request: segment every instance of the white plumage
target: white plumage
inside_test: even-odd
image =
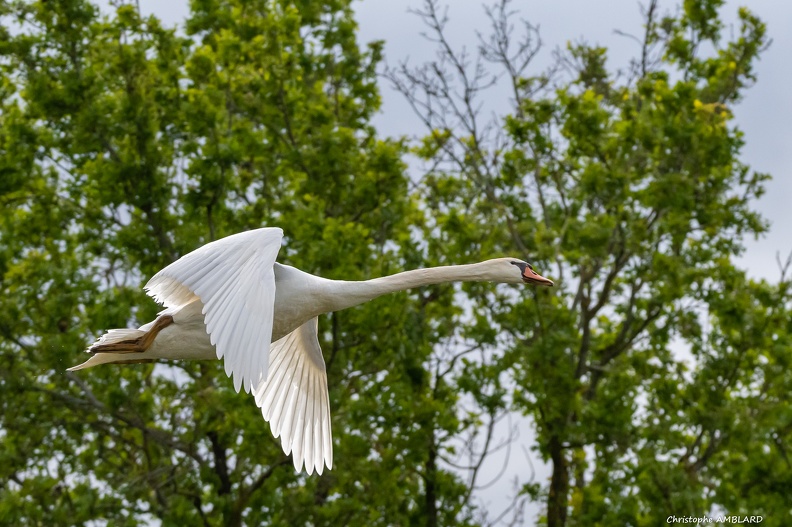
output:
[[[224,359],[226,373],[232,377],[237,392],[242,385],[247,393],[267,377],[268,355],[261,347],[269,345],[272,334],[276,285],[273,268],[280,247],[283,234],[281,229],[271,228],[241,233],[206,245],[186,255],[157,273],[145,286],[145,291],[158,302],[169,308],[180,308],[198,298],[203,304],[202,312],[211,344],[215,346],[218,359]]]
[[[87,362],[69,369],[76,370],[101,364],[137,362],[158,359],[223,359],[226,373],[233,379],[235,389],[252,393],[275,437],[280,437],[284,452],[291,455],[297,471],[304,465],[309,475],[314,469],[321,475],[324,466],[333,467],[331,423],[326,369],[317,335],[318,315],[354,306],[390,292],[451,281],[491,281],[507,283],[529,283],[552,286],[553,282],[535,273],[529,264],[515,258],[500,258],[475,264],[422,269],[360,282],[327,280],[275,262],[283,235],[280,228],[263,228],[230,236],[210,243],[184,256],[157,273],[145,286],[147,293],[167,308],[154,320],[137,329],[111,329],[87,350],[93,355]]]
[[[255,399],[276,438],[280,436],[282,446],[286,454],[293,453],[293,459],[305,459],[305,464],[310,474],[310,467],[315,467],[318,473],[322,473],[322,463],[332,468],[332,442],[327,381],[324,361],[317,336],[318,318],[314,318],[272,344],[269,357],[271,364],[270,374],[266,382],[261,383],[255,392]]]

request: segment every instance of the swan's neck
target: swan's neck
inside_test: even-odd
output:
[[[447,266],[413,270],[404,272],[389,276],[363,281],[330,281],[327,287],[329,311],[337,311],[358,305],[386,294],[418,287],[458,281],[497,281],[497,277],[493,276],[487,261],[475,264]]]

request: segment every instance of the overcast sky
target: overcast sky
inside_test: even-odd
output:
[[[758,241],[748,240],[746,253],[741,262],[754,277],[777,279],[776,252],[787,254],[792,248],[792,238],[787,233],[787,227],[792,221],[792,184],[788,170],[792,163],[792,70],[789,66],[792,49],[792,2],[773,0],[729,1],[722,11],[728,23],[734,23],[738,6],[746,4],[767,23],[773,43],[763,56],[757,68],[758,82],[748,90],[745,99],[733,109],[737,125],[746,133],[743,160],[755,170],[772,174],[773,180],[767,184],[767,194],[757,203],[758,208],[771,223],[770,233]],[[606,3],[587,0],[514,0],[513,5],[529,21],[540,26],[544,47],[536,62],[537,72],[551,63],[553,49],[564,46],[567,41],[581,39],[608,47],[611,68],[624,67],[637,51],[637,44],[614,33],[616,29],[632,33],[641,33],[641,19],[638,0],[611,0]],[[363,0],[355,3],[360,27],[360,43],[381,39],[386,43],[386,60],[393,65],[408,57],[416,64],[433,59],[434,49],[419,36],[423,28],[418,18],[407,10],[421,7],[420,0]],[[474,0],[451,2],[449,33],[454,44],[474,49],[477,30],[487,29],[482,4]],[[415,136],[423,131],[400,96],[383,83],[383,108],[375,123],[383,134]],[[139,0],[142,12],[156,14],[166,23],[178,25],[188,14],[188,0]],[[664,10],[675,9],[682,1],[660,0]],[[509,102],[493,103],[493,109],[507,111]]]
[[[744,100],[733,109],[737,125],[744,131],[746,143],[742,159],[755,170],[771,174],[774,179],[767,184],[767,193],[756,206],[771,223],[770,233],[758,241],[748,240],[746,253],[741,262],[753,276],[776,280],[779,274],[775,261],[777,251],[785,256],[792,248],[787,226],[792,222],[792,183],[789,172],[792,160],[792,70],[789,66],[792,49],[792,2],[773,0],[743,0],[767,24],[773,43],[762,57],[757,69],[758,82],[748,91]],[[594,2],[590,0],[515,0],[513,4],[527,20],[540,26],[544,48],[536,62],[537,72],[552,63],[552,49],[564,46],[567,41],[581,40],[609,47],[609,67],[624,67],[638,51],[637,44],[613,33],[617,29],[630,33],[640,33],[642,21],[638,2],[634,0],[611,0],[607,2]],[[419,36],[423,29],[419,19],[407,10],[420,7],[420,0],[364,0],[356,3],[360,31],[360,43],[384,39],[387,63],[394,65],[408,57],[414,65],[434,58],[434,48]],[[474,50],[477,30],[486,30],[486,22],[480,1],[451,1],[449,33],[453,44]],[[495,514],[506,503],[505,496],[511,489],[509,480],[518,474],[524,484],[534,467],[538,482],[545,483],[549,470],[532,453],[533,467],[528,463],[519,445],[512,452],[512,458],[506,477],[477,495],[489,504]],[[375,123],[382,134],[415,136],[424,132],[400,96],[383,83],[383,108]],[[187,0],[139,0],[142,12],[156,14],[166,23],[177,24],[187,16]],[[728,23],[734,23],[739,2],[729,0],[722,11]],[[521,445],[531,446],[530,427],[522,423]],[[503,113],[508,110],[508,101],[492,101],[492,109]],[[681,1],[660,0],[663,10],[674,9]],[[494,459],[488,472],[494,475],[500,468],[500,462]],[[532,508],[529,518],[533,518],[538,508]]]
[[[792,69],[789,65],[792,48],[792,2],[757,0],[738,2],[726,1],[722,12],[728,24],[724,35],[738,31],[736,14],[739,6],[747,4],[767,25],[772,44],[763,55],[756,70],[758,82],[747,91],[743,101],[733,108],[736,124],[746,135],[742,159],[756,171],[772,174],[773,178],[766,186],[767,192],[756,205],[771,224],[769,233],[759,241],[749,240],[742,264],[753,276],[776,280],[779,274],[775,259],[777,251],[784,256],[792,249],[792,240],[788,227],[792,222],[792,181],[789,176],[792,164]],[[539,26],[544,47],[536,62],[537,72],[552,63],[552,49],[565,46],[567,41],[581,40],[609,47],[609,67],[624,68],[639,50],[637,43],[613,33],[616,29],[640,35],[642,19],[637,0],[611,0],[606,3],[587,0],[515,0],[512,5],[520,10],[522,17]],[[434,51],[419,35],[423,29],[418,18],[407,10],[420,6],[420,0],[397,0],[385,1],[365,0],[357,4],[361,42],[382,38],[386,43],[386,59],[392,65],[408,57],[415,64],[432,59]],[[454,44],[474,49],[477,31],[486,29],[484,12],[479,1],[451,2],[449,28]],[[421,132],[420,127],[399,95],[383,84],[383,109],[377,120],[378,128],[384,133],[413,135]],[[681,2],[661,0],[663,10],[674,10]],[[504,101],[501,108],[506,109],[509,104]]]

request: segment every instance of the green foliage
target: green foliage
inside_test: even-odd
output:
[[[321,275],[361,278],[398,270],[398,244],[416,211],[408,195],[400,142],[377,139],[368,121],[379,105],[374,69],[382,54],[379,42],[360,50],[355,40],[355,25],[347,2],[194,2],[186,36],[164,27],[153,17],[142,19],[130,4],[105,17],[86,1],[18,2],[6,6],[16,29],[2,33],[2,251],[0,259],[3,433],[0,523],[77,524],[93,519],[133,526],[158,517],[164,524],[328,524],[342,517],[355,524],[375,524],[422,515],[421,468],[427,456],[425,436],[398,432],[415,426],[417,412],[430,424],[439,410],[428,411],[419,401],[429,388],[411,379],[433,347],[422,335],[425,323],[416,300],[405,296],[321,322],[335,413],[336,458],[340,469],[319,478],[295,474],[251,400],[232,391],[219,363],[105,368],[86,375],[65,374],[65,367],[80,361],[85,343],[104,329],[145,322],[158,308],[140,292],[140,283],[162,266],[211,239],[262,225],[280,225],[289,237],[281,259]],[[445,510],[454,518],[465,505],[456,482],[438,492],[437,499],[461,503]],[[377,374],[387,369],[390,393],[377,393]],[[410,355],[412,363],[402,368],[393,358]],[[384,493],[369,491],[375,481]],[[453,404],[437,406],[453,413]]]
[[[608,70],[606,48],[571,44],[551,85],[547,77],[527,77],[527,68],[538,47],[530,25],[523,40],[516,40],[507,6],[492,11],[493,37],[483,42],[479,63],[454,53],[446,41],[437,2],[427,1],[422,16],[441,46],[437,65],[391,74],[429,128],[416,153],[428,162],[425,194],[431,230],[425,231],[429,254],[443,263],[474,255],[525,253],[538,270],[556,279],[557,288],[507,298],[485,286],[466,289],[475,311],[490,313],[492,319],[465,332],[468,337],[492,347],[497,368],[512,375],[512,406],[535,420],[539,454],[552,464],[552,478],[546,487],[525,480],[525,495],[546,500],[542,525],[661,525],[669,515],[760,514],[769,525],[789,524],[792,470],[786,449],[792,435],[787,394],[792,378],[782,365],[791,360],[789,276],[774,284],[750,281],[735,265],[744,237],[760,235],[767,226],[752,206],[768,176],[752,172],[739,158],[743,135],[731,122],[730,108],[754,79],[753,66],[767,43],[764,24],[746,9],[739,10],[740,28],[729,42],[721,38],[720,0],[685,1],[679,15],[660,17],[656,1],[648,4],[641,53],[626,78]],[[483,123],[477,108],[487,82],[481,68],[486,61],[502,67],[513,88],[514,110],[499,123]],[[490,134],[491,129],[505,129],[506,137]],[[491,334],[509,335],[495,343]]]
[[[521,481],[525,500],[544,500],[546,525],[657,525],[670,514],[763,514],[767,525],[788,524],[792,474],[786,449],[790,439],[790,288],[786,275],[778,284],[750,281],[734,263],[744,236],[762,233],[766,226],[752,206],[766,179],[739,161],[743,140],[728,111],[754,78],[753,65],[766,44],[764,24],[743,8],[740,29],[731,41],[722,40],[718,0],[685,1],[679,15],[660,17],[651,2],[643,51],[628,80],[619,80],[607,66],[607,50],[578,44],[567,50],[567,77],[527,76],[528,61],[509,63],[507,25],[498,26],[483,58],[506,67],[517,104],[496,128],[480,126],[474,103],[483,83],[445,48],[445,58],[461,80],[462,106],[450,106],[432,83],[447,73],[441,67],[401,81],[406,94],[425,92],[447,112],[425,114],[428,132],[411,150],[406,140],[380,139],[369,121],[380,106],[376,69],[382,58],[382,42],[359,47],[349,1],[194,0],[182,34],[124,4],[106,16],[85,0],[3,2],[0,64],[0,523],[35,525],[101,524],[122,525],[481,525],[499,513],[478,508],[471,494],[496,421],[510,410],[532,416],[537,428],[536,451],[554,465],[550,482]],[[219,362],[113,366],[67,375],[89,340],[107,328],[146,323],[159,309],[139,288],[150,275],[183,254],[217,237],[265,225],[280,225],[287,235],[279,259],[321,276],[358,280],[417,267],[523,254],[558,285],[551,291],[480,284],[450,285],[399,294],[320,319],[320,337],[328,365],[336,467],[320,477],[296,474],[249,397],[235,393]],[[433,167],[418,184],[410,184],[405,167],[410,151]]]

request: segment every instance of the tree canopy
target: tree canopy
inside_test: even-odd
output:
[[[627,70],[609,70],[606,48],[571,43],[550,71],[536,71],[537,28],[517,26],[508,1],[488,9],[490,29],[476,53],[462,53],[447,42],[442,7],[427,0],[419,14],[439,49],[436,63],[383,69],[383,42],[360,44],[350,0],[192,0],[184,26],[170,29],[126,2],[105,14],[87,0],[31,0],[0,3],[0,523],[34,525],[483,525],[533,523],[525,504],[541,502],[540,525],[664,525],[668,516],[762,515],[767,526],[790,524],[792,495],[791,317],[789,263],[776,283],[753,280],[735,264],[746,239],[768,228],[754,206],[769,175],[755,173],[739,158],[744,139],[730,112],[755,79],[754,65],[769,42],[763,22],[743,7],[735,31],[723,32],[722,0],[685,0],[678,11],[664,13],[654,0],[645,6],[637,57]],[[319,477],[296,474],[250,397],[235,392],[219,361],[106,366],[68,374],[90,340],[108,328],[142,325],[159,311],[140,287],[156,271],[207,241],[267,224],[282,227],[286,235],[279,260],[326,278],[363,279],[418,267],[470,262],[504,255],[526,258],[557,283],[552,291],[476,284],[436,286],[402,293],[320,319],[320,338],[328,365],[336,466]],[[537,440],[526,447],[552,464],[549,481],[522,480],[507,511],[489,510],[475,498],[479,474],[497,442],[494,425],[512,411],[531,417]],[[401,90],[425,126],[418,139],[381,137],[372,124],[384,81]],[[510,114],[485,120],[477,109],[494,75],[511,88]]]

